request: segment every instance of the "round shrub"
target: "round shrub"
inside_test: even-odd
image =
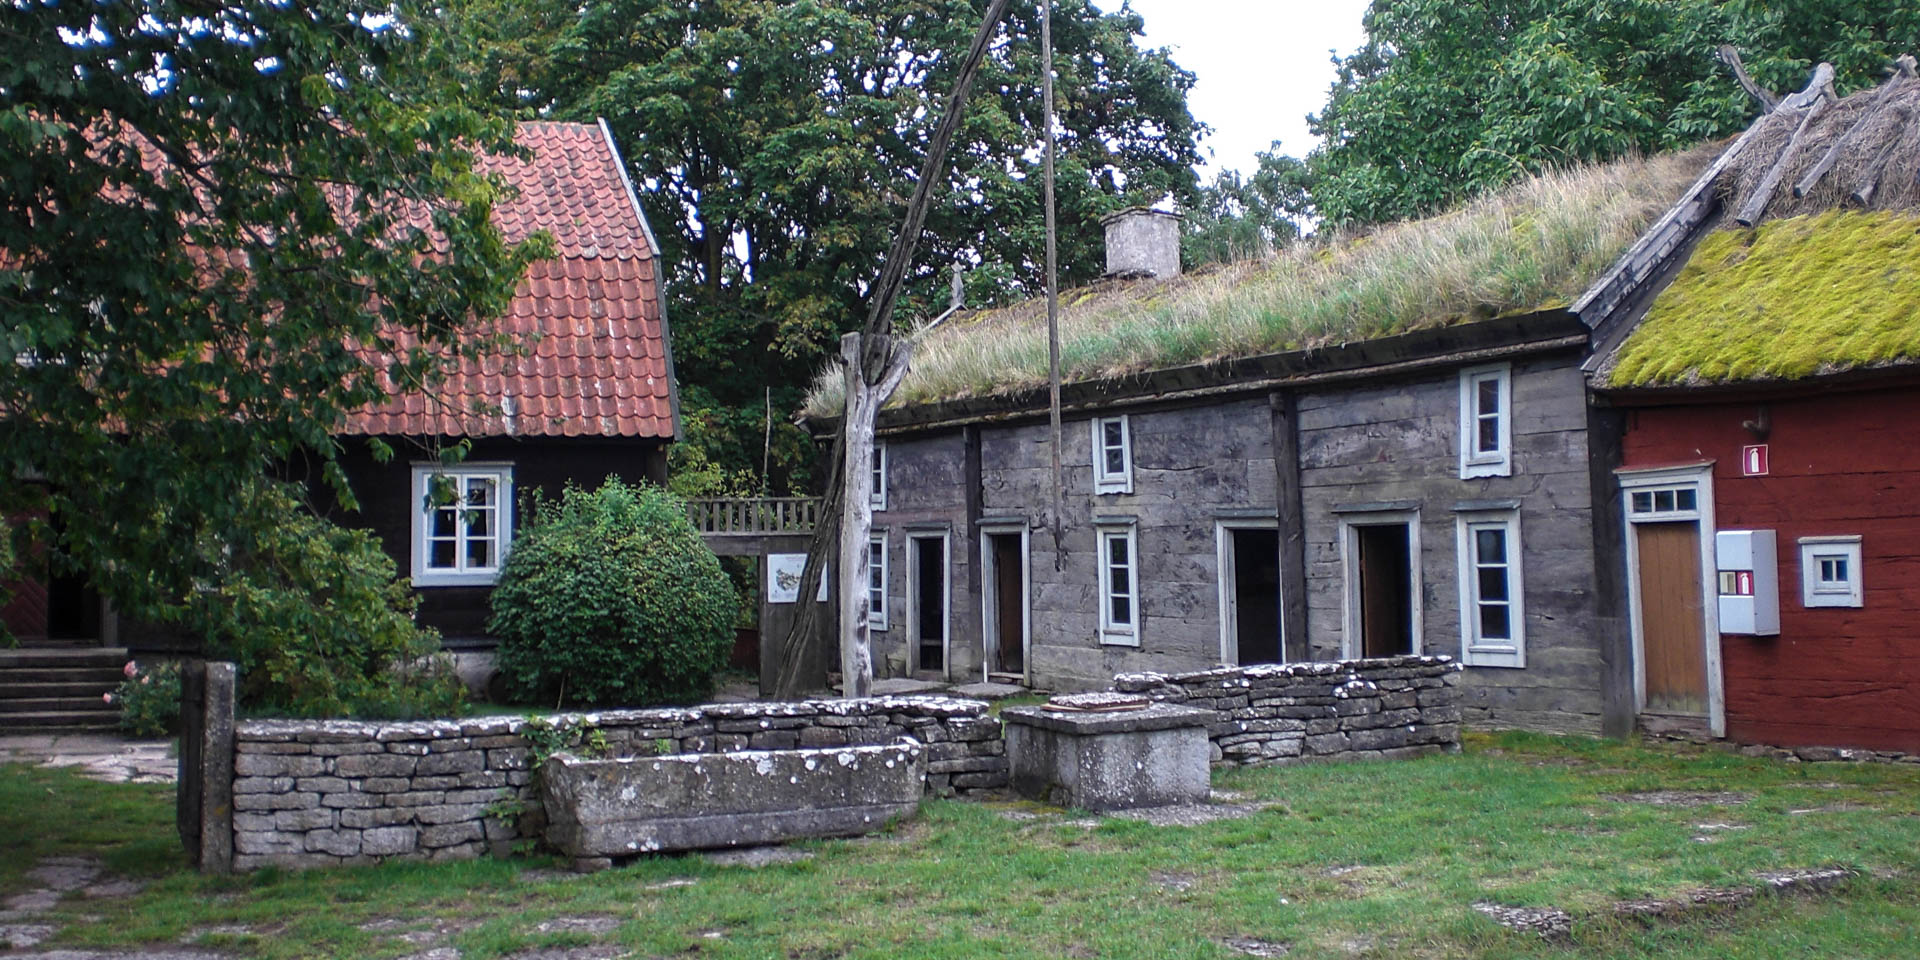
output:
[[[726,665],[738,599],[717,559],[694,530],[679,499],[653,486],[631,486],[611,477],[594,492],[568,486],[559,502],[535,502],[533,521],[519,532],[493,593],[490,631],[499,639],[498,667],[513,698],[558,706],[642,705],[695,702],[711,694],[714,673]]]

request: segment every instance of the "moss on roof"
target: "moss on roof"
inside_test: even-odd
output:
[[[1068,382],[1100,380],[1151,370],[1361,340],[1566,304],[1581,293],[1678,197],[1718,152],[1717,144],[1687,152],[1556,171],[1532,177],[1440,216],[1384,227],[1367,234],[1296,245],[1269,257],[1163,281],[1105,281],[1061,294],[1062,374]],[[891,403],[900,406],[998,394],[1045,385],[1048,359],[1043,300],[964,315],[916,337],[912,370]],[[836,416],[843,406],[842,374],[836,362],[819,375],[805,410],[809,416]]]
[[[1644,320],[1622,347],[1607,382],[1614,387],[1686,386],[1740,381],[1791,379],[1920,359],[1920,217],[1910,213],[1829,211],[1820,214],[1766,222],[1754,229],[1724,230],[1705,237],[1675,281],[1655,301]]]

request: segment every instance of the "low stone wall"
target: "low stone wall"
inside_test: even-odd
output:
[[[1461,715],[1455,684],[1460,668],[1449,656],[1406,656],[1345,661],[1263,665],[1175,674],[1141,673],[1116,676],[1114,690],[1147,695],[1159,701],[1212,709],[1218,718],[1209,725],[1213,764],[1290,763],[1321,759],[1401,758],[1458,749]]]
[[[245,721],[234,725],[232,800],[233,870],[370,863],[389,858],[462,859],[508,848],[521,835],[534,835],[545,818],[533,777],[526,717],[487,717],[457,720],[384,723],[349,721]],[[893,697],[849,700],[724,704],[697,707],[553,715],[554,724],[599,729],[615,756],[732,753],[737,751],[892,744],[907,736],[927,745],[926,793],[944,795],[1005,787],[1007,766],[1000,724],[981,702],[937,697]]]

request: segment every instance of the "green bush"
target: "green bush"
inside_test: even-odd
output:
[[[237,663],[239,703],[249,711],[298,716],[382,718],[454,715],[461,709],[465,690],[442,654],[438,632],[413,622],[417,599],[405,581],[397,579],[393,562],[369,531],[343,528],[309,514],[284,485],[262,484],[244,509],[252,512],[244,541],[203,545],[201,560],[213,572],[177,614],[181,626],[204,638],[209,659],[228,659]]]
[[[126,678],[107,699],[120,709],[119,728],[131,736],[142,738],[160,738],[178,733],[181,701],[181,674],[179,663],[167,661],[148,667],[141,667],[137,661],[129,661],[123,671]]]
[[[726,664],[738,600],[726,575],[687,519],[683,502],[663,490],[609,479],[595,492],[569,486],[558,503],[536,502],[533,520],[519,532],[492,596],[491,632],[499,639],[498,666],[513,697],[553,705],[638,705],[695,702],[711,694],[714,673]]]

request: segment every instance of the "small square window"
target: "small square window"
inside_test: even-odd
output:
[[[1095,494],[1126,494],[1132,492],[1131,473],[1130,429],[1129,416],[1110,417],[1092,420],[1091,444]]]
[[[1460,374],[1460,475],[1462,479],[1511,475],[1511,366],[1506,364],[1465,369]]]
[[[454,467],[416,465],[412,472],[412,496],[418,508],[413,511],[412,581],[417,586],[490,585],[496,581],[511,539],[511,501],[512,467],[504,464],[465,464]]]
[[[1863,607],[1864,594],[1861,573],[1861,536],[1824,536],[1800,538],[1803,593],[1803,606],[1810,608],[1821,607]]]

